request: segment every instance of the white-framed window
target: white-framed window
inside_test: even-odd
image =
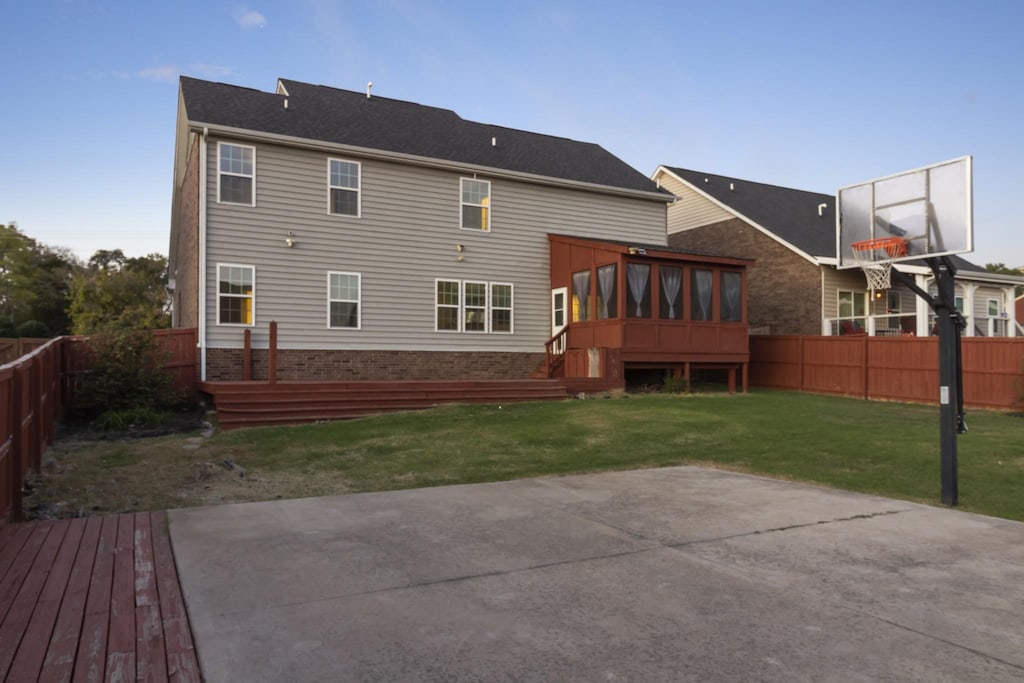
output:
[[[508,283],[490,283],[490,321],[492,333],[513,333],[513,285]]]
[[[255,147],[222,142],[218,142],[218,188],[217,192],[218,202],[255,206]]]
[[[490,182],[462,177],[460,185],[461,228],[486,232],[490,230],[491,186]]]
[[[902,296],[900,291],[896,290],[888,290],[887,295],[886,313],[891,314],[901,313]]]
[[[436,310],[435,321],[435,330],[457,332],[461,330],[460,320],[461,302],[461,282],[449,280],[435,280],[435,306]]]
[[[329,214],[356,217],[361,216],[361,164],[357,162],[333,158],[328,160],[328,210]]]
[[[255,266],[234,264],[217,264],[218,293],[217,298],[217,325],[227,325],[253,326],[255,318]]]
[[[486,333],[488,329],[487,312],[488,286],[486,282],[468,282],[463,282],[463,331],[467,332]]]
[[[862,333],[866,330],[865,323],[865,318],[867,307],[867,293],[863,291],[855,291],[839,290],[837,293],[838,317],[841,321],[840,326],[840,334]]]
[[[987,323],[988,328],[987,333],[989,337],[1002,337],[1007,336],[1008,320],[1004,315],[1002,307],[1002,302],[998,299],[987,299],[986,303],[988,320]]]
[[[328,272],[328,328],[361,330],[361,274],[345,272]]]
[[[437,279],[435,283],[435,330],[447,332],[510,334],[514,331],[513,312],[514,308],[513,285],[508,283],[450,280]]]
[[[1000,317],[1001,313],[1001,302],[997,299],[987,299],[987,313],[988,317]]]

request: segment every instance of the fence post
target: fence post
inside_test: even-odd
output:
[[[863,399],[866,400],[869,398],[868,382],[869,374],[869,364],[868,360],[869,346],[869,341],[872,337],[870,335],[866,335],[862,338],[863,348]]]
[[[245,329],[243,333],[243,366],[242,370],[243,374],[242,381],[249,381],[252,379],[251,364],[252,357],[251,336],[251,329]]]
[[[800,335],[799,340],[799,381],[798,386],[800,391],[805,391],[805,366],[806,362],[805,349],[805,337]]]
[[[268,382],[272,384],[276,383],[277,369],[277,322],[272,320],[269,324],[268,362]]]

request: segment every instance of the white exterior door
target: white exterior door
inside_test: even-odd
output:
[[[567,325],[567,303],[568,291],[566,287],[551,289],[551,333],[553,337]]]

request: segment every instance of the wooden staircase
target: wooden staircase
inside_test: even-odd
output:
[[[264,381],[202,382],[199,389],[213,397],[220,427],[224,430],[252,426],[294,424],[361,417],[380,413],[426,409],[440,404],[461,403],[497,403],[567,399],[569,395],[566,386],[558,380],[542,379],[519,380],[433,381],[290,381],[271,383]]]

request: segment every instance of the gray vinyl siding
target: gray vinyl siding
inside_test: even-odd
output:
[[[735,217],[732,213],[698,193],[688,186],[668,174],[662,173],[658,178],[662,187],[676,196],[678,200],[670,205],[668,210],[667,231],[670,234],[728,220]]]
[[[838,317],[838,291],[866,291],[867,287],[865,277],[859,269],[839,270],[832,268],[826,267],[822,269],[824,274],[823,297],[823,312],[825,320]]]
[[[666,203],[533,184],[479,175],[491,183],[491,232],[460,230],[460,173],[277,146],[256,145],[255,207],[216,203],[217,144],[211,138],[208,157],[207,288],[208,345],[215,347],[240,347],[244,328],[216,325],[216,268],[218,263],[253,265],[256,269],[254,346],[265,346],[269,321],[277,320],[280,348],[325,349],[540,351],[550,334],[549,253],[547,233],[666,244]],[[512,283],[514,287],[514,334],[435,333],[434,280],[446,279]],[[356,272],[362,274],[361,331],[327,328],[327,271]],[[361,218],[328,215],[327,158],[350,159],[361,163]],[[284,241],[292,231],[295,246],[289,249]],[[464,261],[456,261],[462,244]]]

